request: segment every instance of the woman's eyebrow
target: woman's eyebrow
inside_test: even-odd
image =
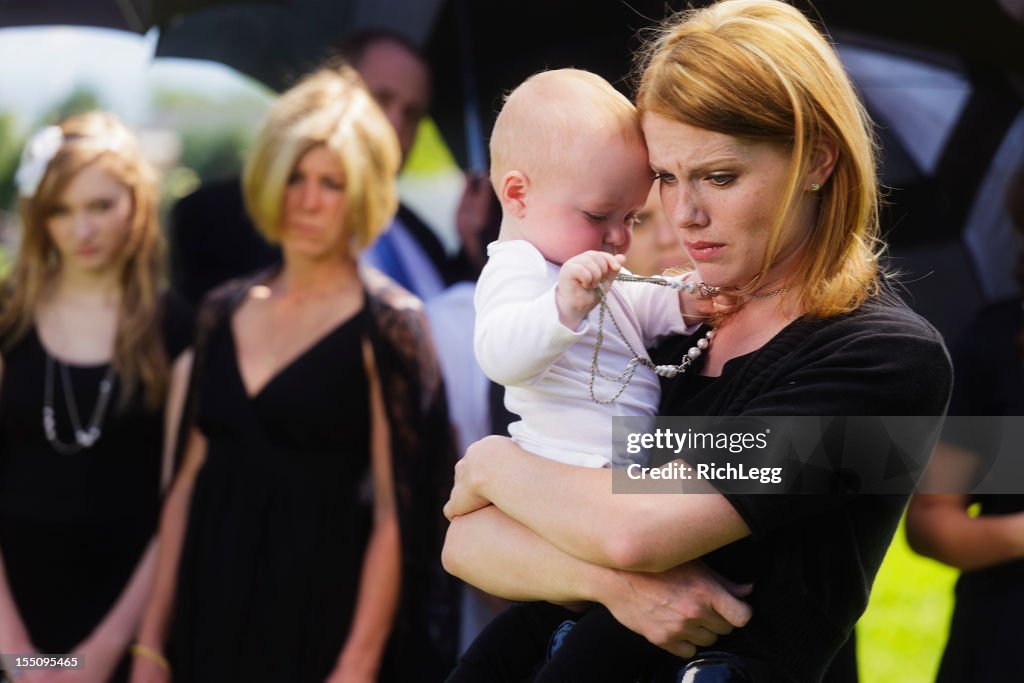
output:
[[[715,156],[701,161],[687,168],[690,174],[698,174],[715,170],[719,170],[725,167],[733,167],[745,164],[745,158],[740,154],[729,153]]]
[[[672,168],[681,169],[690,174],[695,174],[724,167],[742,165],[747,161],[744,154],[736,152],[724,152],[709,156],[699,157],[694,163],[674,161],[667,159],[651,159],[649,163],[652,169],[665,170]],[[658,163],[660,162],[671,162],[669,163]]]

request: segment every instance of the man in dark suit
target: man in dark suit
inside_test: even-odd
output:
[[[449,257],[437,236],[408,206],[401,205],[393,223],[364,254],[363,258],[424,300],[431,299],[455,282],[476,279],[485,259],[481,234],[489,222],[493,195],[486,177],[469,177],[467,181],[456,221],[462,248],[455,256]],[[353,34],[340,48],[341,55],[358,70],[397,133],[404,163],[414,143],[419,124],[429,107],[431,86],[429,67],[419,49],[401,35],[383,30],[372,30]]]

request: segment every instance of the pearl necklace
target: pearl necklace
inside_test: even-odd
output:
[[[678,364],[655,365],[650,359],[636,351],[629,342],[607,304],[605,289],[599,288],[600,299],[597,329],[589,376],[588,389],[591,400],[600,404],[613,404],[628,387],[639,366],[647,367],[660,377],[673,378],[685,372],[711,345],[715,332],[711,328],[686,351]],[[608,376],[599,369],[598,359],[603,340],[604,319],[607,315],[617,333],[633,356],[622,373],[616,376]],[[698,294],[703,297],[715,297],[723,292],[720,287],[678,279],[640,276],[622,273],[615,276],[616,281],[645,283],[668,287],[677,291]],[[607,381],[620,383],[620,387],[612,397],[607,399],[598,398],[593,391],[597,376]],[[753,293],[744,295],[753,299],[766,299],[781,295],[790,290],[788,285],[760,294]]]

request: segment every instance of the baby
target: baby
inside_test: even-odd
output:
[[[476,318],[474,348],[481,367],[492,380],[506,387],[506,407],[522,419],[508,429],[516,442],[529,451],[568,464],[599,467],[610,464],[612,416],[655,416],[659,399],[658,378],[650,368],[639,365],[626,390],[613,402],[597,404],[591,397],[607,401],[617,394],[623,383],[597,376],[590,382],[597,326],[598,286],[617,275],[631,240],[632,224],[645,203],[653,179],[635,107],[600,76],[584,71],[564,69],[536,74],[509,94],[491,136],[491,179],[504,213],[498,240],[488,247],[488,262],[480,276],[475,295]],[[605,375],[617,376],[658,337],[688,331],[682,312],[697,314],[702,307],[699,297],[649,283],[617,282],[606,290],[608,313],[618,325],[605,316],[599,366]]]
[[[683,316],[711,309],[708,300],[671,287],[639,282],[610,282],[620,272],[637,213],[644,207],[653,179],[635,106],[601,77],[585,71],[565,69],[534,74],[508,96],[491,136],[491,179],[503,210],[500,238],[488,247],[488,261],[477,283],[474,346],[479,365],[492,380],[506,387],[505,406],[522,419],[508,428],[518,446],[545,457],[576,466],[603,467],[611,463],[613,416],[655,416],[660,396],[658,378],[652,369],[638,361],[659,336],[691,332]],[[625,654],[620,644],[634,638],[639,657],[664,653],[615,622],[604,608],[589,610],[565,639],[562,648],[544,646],[557,628],[560,638],[578,615],[545,602],[516,605],[498,617],[478,638],[449,680],[523,680],[548,656],[535,680],[588,680],[577,664],[585,658],[563,655],[577,648],[586,649],[588,666],[605,667]],[[607,307],[600,327],[598,323],[602,285]],[[625,666],[642,670],[636,655],[628,654]],[[496,663],[491,644],[499,644],[504,654]],[[608,662],[596,661],[593,653],[604,651]],[[594,354],[600,338],[600,357]]]

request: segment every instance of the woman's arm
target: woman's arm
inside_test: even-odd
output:
[[[1024,558],[1024,512],[1002,515],[987,515],[972,517],[968,514],[969,497],[964,494],[915,494],[907,510],[906,527],[907,538],[912,550],[964,571],[976,570]]]
[[[725,497],[717,493],[686,494],[676,493],[612,494],[612,471],[574,467],[538,457],[525,451],[504,437],[489,437],[473,445],[456,467],[455,488],[444,512],[450,520],[491,503],[564,552],[591,563],[612,568],[658,572],[680,565],[750,534],[748,526]]]
[[[76,680],[104,683],[113,672],[129,645],[136,630],[151,587],[156,564],[157,542],[155,537],[148,545],[126,586],[113,606],[84,641],[70,651],[75,654],[81,654],[89,665]]]
[[[2,553],[0,551],[0,653],[7,655],[34,654],[36,649],[21,617],[7,578]],[[18,672],[20,679],[29,683],[34,679],[38,678],[33,671],[26,672],[22,670]],[[7,671],[15,671],[14,663],[4,658],[0,662],[0,667]],[[0,355],[0,384],[2,384],[3,370],[3,359]]]
[[[514,601],[531,601],[544,600],[554,602],[599,601],[594,587],[605,568],[584,562],[561,551],[494,506],[487,506],[472,513],[454,518],[449,526],[442,553],[442,564],[449,573],[490,594]]]
[[[155,575],[139,631],[138,642],[151,655],[162,656],[175,595],[179,562],[187,524],[188,511],[195,479],[206,457],[206,441],[194,427],[189,433],[181,468],[165,501],[160,523],[158,549],[156,556]],[[175,446],[175,435],[183,412],[192,365],[192,352],[185,352],[174,365],[166,421],[164,481],[168,480]],[[133,683],[168,680],[170,672],[166,671],[155,661],[155,656],[136,656],[133,663],[132,678]]]
[[[375,681],[397,608],[401,574],[401,548],[393,480],[391,446],[386,413],[380,384],[369,342],[364,340],[363,353],[370,388],[371,408],[371,457],[374,486],[374,523],[363,564],[354,616],[350,633],[334,670],[328,680],[332,682]]]
[[[18,654],[31,654],[36,651],[19,613],[7,580],[3,560],[2,553],[0,553],[0,652],[11,655]],[[9,670],[13,667],[13,662],[2,661],[0,665]]]
[[[973,517],[968,514],[969,498],[966,494],[953,493],[914,494],[907,510],[906,531],[908,542],[916,552],[965,571],[970,571],[1024,558],[1024,512],[1004,515],[986,515]],[[922,489],[936,491],[962,491],[974,479],[979,457],[969,450],[949,442],[940,441],[936,446],[933,457],[922,480]]]
[[[749,594],[751,588],[733,585],[698,562],[688,563],[659,574],[623,571],[593,565],[566,554],[492,505],[453,519],[447,534],[442,560],[447,571],[486,592],[513,600],[586,601],[603,603],[620,622],[662,648],[682,657],[692,656],[696,645],[709,646],[719,637],[747,624],[751,615],[750,607],[739,598]]]
[[[4,566],[2,552],[0,552],[0,652],[10,654],[28,654],[34,652],[35,648],[25,627],[9,587]],[[3,372],[3,357],[0,355],[0,384],[2,384]]]
[[[90,663],[88,672],[90,680],[105,681],[113,671],[135,634],[152,587],[157,564],[157,540],[155,536],[140,559],[128,583],[115,604],[93,631],[74,651],[82,653]],[[191,363],[184,355],[180,357],[181,369],[175,364],[164,415],[165,429],[161,466],[160,489],[165,490],[170,482],[177,425],[180,420],[185,386]]]

